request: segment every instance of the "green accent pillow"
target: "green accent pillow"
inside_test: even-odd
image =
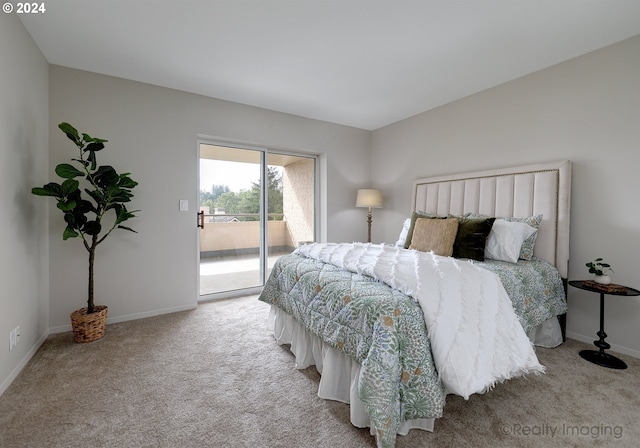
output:
[[[491,231],[495,218],[480,218],[456,217],[459,222],[458,230],[453,247],[453,257],[458,258],[466,258],[484,262],[485,256],[485,248],[488,236]]]

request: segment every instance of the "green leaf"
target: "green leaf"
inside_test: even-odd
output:
[[[63,211],[66,212],[72,211],[76,207],[77,203],[73,200],[69,200],[69,201],[62,202],[58,202],[56,207]]]
[[[78,180],[72,179],[67,179],[62,183],[61,188],[64,195],[69,195],[78,190],[79,184]]]
[[[77,130],[72,126],[68,123],[64,122],[60,123],[58,127],[66,134],[68,138],[74,142],[77,146],[82,147],[82,142],[79,135]]]
[[[86,234],[91,235],[98,235],[102,229],[101,224],[97,221],[93,220],[85,223],[83,227],[83,230]]]
[[[131,228],[124,226],[118,225],[117,228],[127,230],[135,233],[139,233],[138,232]]]
[[[126,188],[130,189],[133,188],[138,185],[138,182],[137,182],[133,180],[129,177],[121,174],[120,176],[120,180],[118,184],[120,188]]]
[[[115,223],[116,225],[135,217],[136,216],[132,213],[127,211],[125,207],[123,205],[117,212],[117,217]]]
[[[120,189],[117,193],[111,194],[111,201],[114,202],[121,202],[119,203],[129,202],[131,197],[133,197],[132,193],[129,192],[125,190]]]
[[[96,203],[100,205],[104,205],[106,203],[106,199],[103,194],[100,190],[91,190],[85,189],[85,191]]]
[[[67,179],[75,178],[76,177],[83,176],[85,173],[79,170],[71,164],[62,163],[57,166],[55,170],[56,174],[61,177]]]
[[[106,146],[101,142],[94,142],[96,141],[89,143],[83,150],[84,152],[88,151],[95,152],[100,150],[104,148]],[[105,141],[107,140],[102,140]]]
[[[97,163],[96,159],[95,152],[91,151],[90,150],[89,155],[87,158],[87,161],[90,162],[90,170],[92,171],[96,169]]]
[[[82,200],[78,201],[78,205],[76,209],[78,213],[85,214],[90,212],[97,213],[97,209],[96,208],[92,202],[87,200],[81,199]]]
[[[72,228],[69,226],[67,226],[63,234],[63,240],[66,240],[70,238],[78,237],[78,233]]]
[[[31,189],[32,194],[40,196],[56,196],[51,194],[50,190],[40,187],[35,187]]]
[[[84,213],[80,211],[80,205],[78,204],[75,209],[64,214],[64,219],[68,226],[73,229],[81,229],[88,220]]]
[[[46,184],[42,187],[38,187],[32,188],[32,194],[42,196],[50,196],[60,198],[64,197],[64,193],[61,186],[54,182]]]
[[[82,134],[82,135],[85,142],[90,142],[101,143],[108,142],[108,140],[96,138],[94,138],[85,133]]]
[[[119,180],[119,176],[113,167],[106,165],[98,168],[93,176],[94,180],[99,187],[105,189],[112,185],[117,185]]]
[[[122,191],[117,185],[112,184],[107,186],[107,194],[112,197],[114,197],[120,195]]]

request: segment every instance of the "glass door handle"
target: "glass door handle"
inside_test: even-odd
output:
[[[201,211],[197,213],[198,217],[197,223],[197,227],[201,228],[202,230],[204,227],[204,211]]]

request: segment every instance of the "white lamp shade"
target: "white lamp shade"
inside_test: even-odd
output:
[[[364,207],[381,208],[383,204],[383,200],[381,191],[372,189],[359,189],[357,192],[356,207]]]

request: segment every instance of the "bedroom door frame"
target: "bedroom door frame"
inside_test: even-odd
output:
[[[197,168],[198,204],[197,209],[200,209],[200,172],[201,150],[202,145],[209,145],[240,150],[257,151],[260,155],[260,223],[260,245],[259,254],[260,264],[259,269],[260,285],[252,287],[235,289],[225,291],[201,294],[201,284],[200,267],[201,257],[200,250],[201,246],[200,242],[201,232],[199,228],[197,234],[197,279],[198,301],[201,302],[260,293],[267,278],[267,267],[269,251],[268,244],[268,191],[267,184],[268,180],[269,156],[295,157],[313,160],[313,194],[314,198],[313,209],[313,241],[318,241],[325,232],[321,232],[321,209],[322,209],[320,176],[322,171],[322,167],[326,162],[322,156],[310,153],[277,149],[208,137],[199,137],[197,147]]]

